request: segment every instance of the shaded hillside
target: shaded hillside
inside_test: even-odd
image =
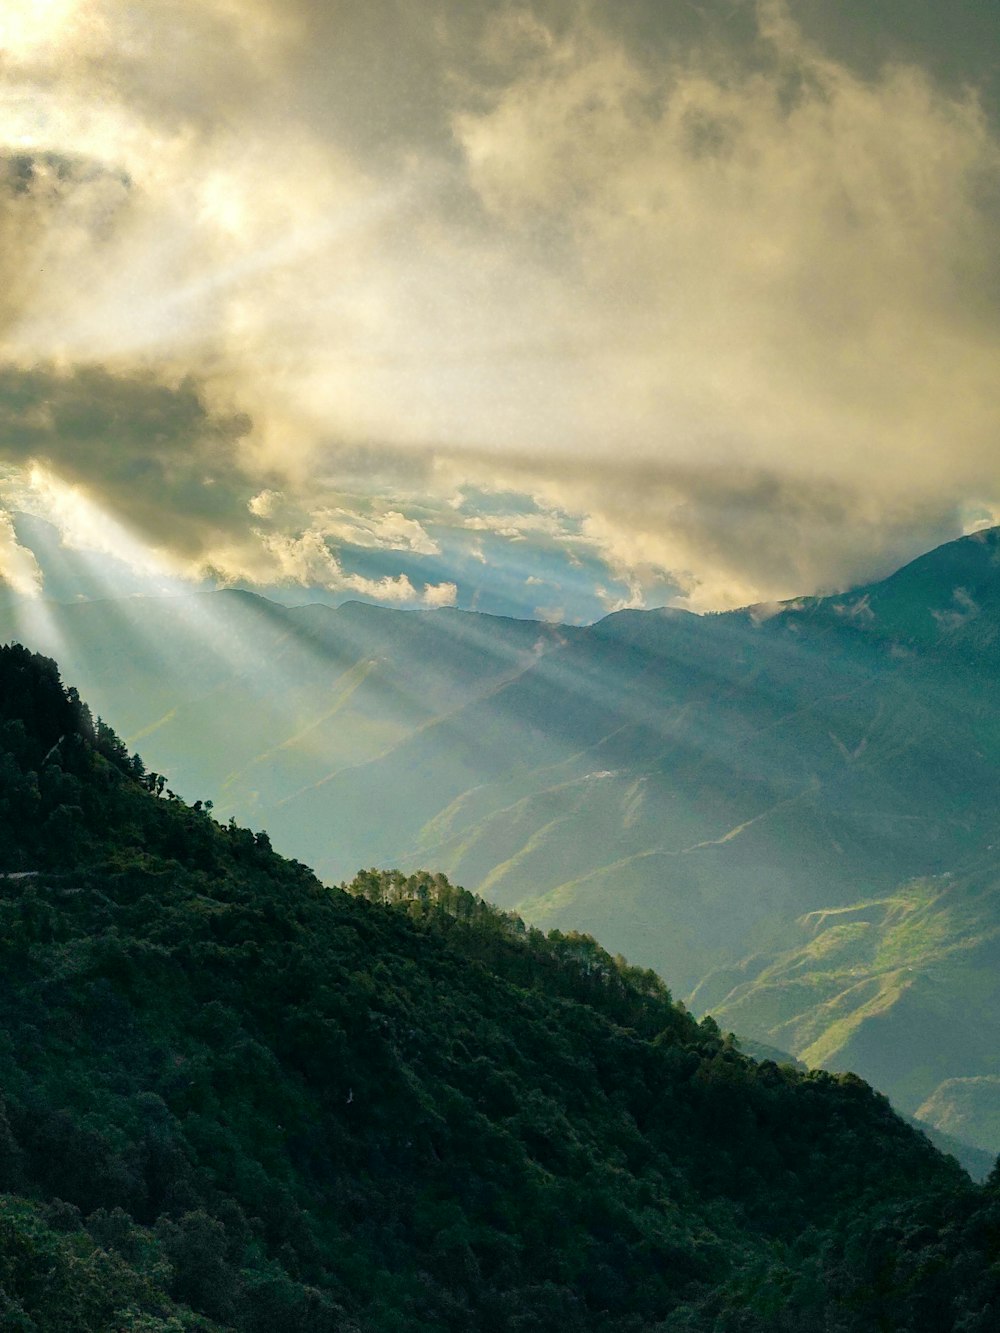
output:
[[[950,1079],[943,1081],[918,1109],[918,1118],[946,1133],[990,1151],[1000,1140],[1000,1075],[985,1076]]]
[[[1000,1211],[995,1190],[979,1191],[860,1081],[747,1061],[708,1020],[696,1025],[652,974],[627,967],[582,936],[540,935],[435,876],[361,875],[350,894],[322,887],[302,865],[276,857],[266,839],[161,795],[159,785],[58,681],[53,665],[15,648],[0,650],[2,1002],[0,1162],[0,1310],[5,1328],[93,1329],[370,1330],[818,1330],[987,1330],[999,1306],[995,1274]]]

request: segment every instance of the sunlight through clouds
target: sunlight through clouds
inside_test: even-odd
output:
[[[1000,194],[1000,138],[990,99],[972,83],[947,82],[915,53],[863,69],[825,48],[800,4],[598,7],[557,0],[509,6],[439,0],[433,12],[259,1],[66,3],[4,6],[4,159],[0,176],[0,345],[11,408],[3,443],[11,463],[25,457],[16,376],[26,376],[37,412],[84,368],[120,423],[116,383],[133,395],[139,378],[197,406],[207,437],[120,434],[114,453],[133,462],[136,486],[91,443],[77,448],[72,414],[57,414],[32,453],[187,577],[318,586],[401,605],[451,597],[470,605],[489,572],[473,521],[448,525],[454,486],[494,483],[544,505],[559,532],[521,521],[504,538],[543,553],[585,544],[596,562],[583,598],[565,562],[566,611],[676,599],[701,610],[849,585],[961,530],[966,513],[1000,506],[995,460],[1000,334],[995,238]],[[373,554],[395,552],[399,562],[372,570]],[[360,82],[352,42],[368,53]]]
[[[68,486],[43,467],[36,465],[29,472],[28,483],[41,513],[56,525],[64,543],[75,549],[108,555],[134,571],[155,578],[177,577],[183,571],[175,565],[172,570],[167,562],[130,534],[119,521],[96,506],[78,487]]]
[[[77,35],[80,22],[80,12],[84,7],[80,0],[5,0],[0,16],[0,47],[9,58],[17,62],[26,61],[48,52]]]
[[[9,513],[0,511],[0,578],[19,596],[34,599],[40,595],[43,585],[42,574],[37,561],[30,550],[19,544]]]

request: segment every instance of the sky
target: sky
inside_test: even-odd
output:
[[[0,20],[0,574],[17,596],[60,598],[237,584],[291,601],[367,599],[393,606],[446,606],[584,622],[621,607],[672,604],[703,611],[844,588],[879,576],[932,546],[1000,517],[1000,10],[979,0],[841,0],[532,0],[3,0]]]

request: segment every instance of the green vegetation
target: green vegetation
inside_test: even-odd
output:
[[[1000,951],[1000,874],[993,851],[962,872],[914,881],[885,898],[807,914],[798,922],[801,944],[776,954],[760,954],[708,976],[691,1000],[748,1036],[780,1046],[808,1064],[856,1071],[879,1084],[897,1106],[941,1130],[995,1155],[1000,1149],[1000,1116],[996,1110],[1000,1063],[995,1034],[1000,1024],[1000,996],[995,985]]]
[[[54,665],[16,646],[0,650],[0,1089],[0,1323],[11,1330],[247,1330],[251,1333],[574,1330],[614,1333],[867,1333],[868,1329],[987,1333],[1000,1310],[1000,1180],[979,1189],[858,1079],[751,1061],[708,1019],[696,1024],[654,975],[610,956],[587,936],[535,931],[437,876],[365,872],[346,891],[324,888],[304,866],[275,856],[265,834],[217,824],[203,805],[184,805],[60,684]]]
[[[918,1118],[931,1124],[941,1131],[988,1150],[1000,1140],[1000,1077],[995,1075],[944,1080],[917,1111]]]

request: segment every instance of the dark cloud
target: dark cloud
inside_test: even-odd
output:
[[[949,495],[915,495],[902,486],[894,501],[868,490],[865,477],[845,478],[836,474],[798,475],[776,469],[673,462],[669,460],[589,459],[583,462],[526,456],[506,459],[499,475],[493,459],[466,455],[460,466],[468,479],[494,474],[508,491],[499,513],[488,500],[479,510],[478,531],[508,531],[518,518],[511,516],[514,488],[533,499],[520,508],[530,516],[549,509],[549,530],[527,532],[533,554],[551,547],[551,533],[561,533],[563,549],[573,549],[573,541],[600,563],[607,577],[632,587],[637,600],[660,603],[680,597],[696,609],[741,605],[756,600],[762,588],[770,598],[791,597],[806,591],[835,592],[888,573],[917,554],[959,535],[972,516]]]
[[[1000,111],[1000,13],[996,6],[976,0],[952,0],[946,5],[933,0],[882,0],[878,5],[866,0],[840,0],[833,6],[826,0],[796,0],[791,10],[804,29],[834,59],[840,60],[870,78],[888,62],[917,64],[958,91],[969,86],[975,88],[993,117]]]
[[[245,537],[248,525],[247,503],[259,487],[259,478],[251,479],[241,466],[240,447],[252,424],[242,415],[221,416],[210,411],[192,379],[168,386],[147,375],[116,376],[98,367],[77,367],[64,372],[48,369],[25,370],[0,366],[0,452],[12,464],[47,464],[62,482],[82,485],[99,506],[125,521],[146,540],[194,559],[226,537]]]
[[[774,49],[760,42],[760,12],[784,8],[767,0],[633,0],[628,4],[598,4],[590,0],[535,0],[521,4],[484,0],[431,0],[416,7],[405,0],[280,0],[272,10],[294,20],[294,32],[283,52],[287,97],[301,97],[301,110],[318,125],[348,138],[361,151],[381,155],[433,144],[447,150],[456,100],[483,87],[504,86],[538,55],[529,28],[542,28],[558,43],[589,23],[623,45],[631,58],[656,71],[696,50],[713,62],[763,68],[774,67]],[[876,6],[865,0],[792,0],[786,11],[818,47],[865,78],[875,77],[886,63],[912,63],[949,82],[955,91],[973,85],[995,111],[1000,92],[1000,16],[993,6],[970,0],[941,5],[935,0],[887,0]],[[522,36],[497,49],[488,37],[498,21],[521,26]]]

